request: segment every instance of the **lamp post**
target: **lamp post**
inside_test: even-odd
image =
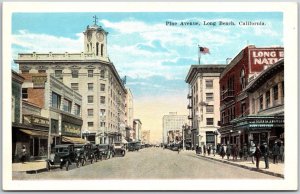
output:
[[[231,141],[231,135],[233,131],[234,130],[230,130],[229,143],[230,145]]]

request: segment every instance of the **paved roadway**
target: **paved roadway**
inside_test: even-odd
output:
[[[194,152],[188,151],[182,151],[178,154],[177,152],[160,148],[147,148],[139,151],[126,153],[125,157],[117,157],[88,165],[79,168],[73,167],[68,171],[57,169],[55,169],[49,172],[44,172],[37,174],[13,173],[13,180],[59,180],[82,179],[88,180],[91,179],[95,180],[96,179],[214,179],[212,178],[223,179],[279,179],[279,178],[272,176],[249,170],[215,161],[204,159],[196,156]]]

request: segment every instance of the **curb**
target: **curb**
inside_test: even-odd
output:
[[[259,169],[258,169],[254,167],[250,167],[243,165],[230,162],[225,160],[221,160],[209,157],[207,157],[200,155],[196,155],[202,158],[208,159],[224,163],[231,165],[240,167],[246,169],[253,171],[254,171],[266,174],[277,177],[282,178],[284,178],[284,175],[279,173],[272,172],[266,171]]]

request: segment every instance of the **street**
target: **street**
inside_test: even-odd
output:
[[[36,174],[29,174],[14,172],[13,177],[14,180],[50,180],[91,179],[95,180],[96,179],[235,179],[239,178],[246,179],[279,179],[279,178],[241,168],[218,162],[201,158],[191,151],[181,151],[178,155],[178,152],[160,148],[147,148],[133,152],[127,152],[125,157],[115,157],[111,159],[101,161],[78,168],[74,166],[68,171],[57,168],[50,171]]]

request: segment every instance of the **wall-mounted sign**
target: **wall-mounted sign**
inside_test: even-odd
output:
[[[80,136],[81,132],[81,126],[72,124],[71,123],[63,122],[62,123],[62,132],[61,130],[62,135],[73,136]]]

